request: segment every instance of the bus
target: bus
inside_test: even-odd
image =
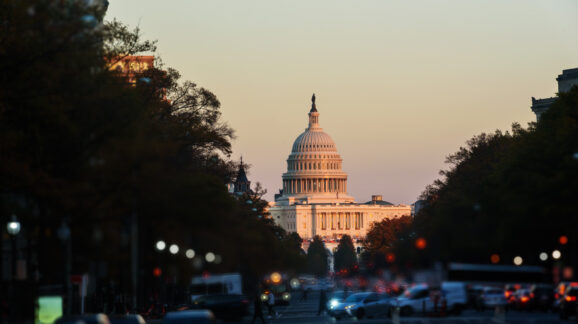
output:
[[[528,284],[535,283],[544,283],[551,282],[551,277],[544,267],[536,266],[495,265],[456,263],[449,263],[447,269],[447,279],[450,281],[460,281],[470,283],[500,284],[513,283],[524,283]]]

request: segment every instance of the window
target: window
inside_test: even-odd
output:
[[[331,215],[331,229],[334,230],[335,230],[335,215],[333,212]]]

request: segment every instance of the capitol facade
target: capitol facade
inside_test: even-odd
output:
[[[308,127],[295,140],[290,154],[287,160],[287,171],[282,176],[282,188],[271,205],[269,211],[275,222],[289,232],[297,232],[306,242],[318,235],[327,243],[336,243],[339,238],[346,234],[350,235],[355,241],[364,239],[371,223],[411,214],[411,205],[394,205],[381,199],[381,195],[373,195],[371,201],[364,203],[356,203],[353,197],[347,195],[347,174],[342,169],[342,159],[332,138],[319,126],[319,114],[315,102],[315,95],[313,95]]]

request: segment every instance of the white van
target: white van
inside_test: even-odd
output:
[[[392,307],[399,307],[401,315],[409,315],[415,313],[425,313],[437,311],[441,311],[445,303],[446,312],[458,314],[465,308],[467,301],[467,297],[466,284],[459,282],[443,282],[440,289],[431,288],[424,284],[417,285],[410,288],[401,296],[392,301]]]
[[[190,289],[191,293],[191,301],[193,301],[197,296],[217,294],[233,294],[242,295],[242,278],[240,273],[227,273],[225,274],[212,274],[208,276],[196,276],[192,278]]]

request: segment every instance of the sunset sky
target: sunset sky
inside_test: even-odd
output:
[[[158,53],[165,65],[178,69],[184,78],[213,91],[222,103],[222,120],[236,130],[232,157],[250,163],[249,179],[261,183],[269,191],[265,198],[271,200],[281,186],[281,174],[286,171],[286,163],[293,141],[307,126],[311,94],[316,94],[321,126],[333,138],[343,159],[343,168],[349,175],[348,192],[360,202],[368,201],[372,194],[382,194],[384,199],[394,203],[413,203],[428,184],[437,178],[446,156],[454,152],[474,135],[499,129],[507,130],[514,121],[525,126],[536,118],[531,110],[531,97],[541,98],[553,96],[557,90],[556,77],[564,69],[578,67],[578,0],[541,1],[467,0],[443,1],[338,0],[278,1],[111,0],[106,19],[117,19],[132,27],[139,26],[144,38],[158,41]]]

